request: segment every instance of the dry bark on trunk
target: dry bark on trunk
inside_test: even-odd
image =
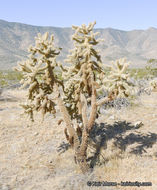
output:
[[[84,173],[85,173],[89,171],[89,166],[86,161],[86,154],[84,154],[84,152],[86,153],[86,150],[83,151],[82,148],[84,149],[87,146],[84,146],[84,142],[86,144],[85,142],[87,141],[87,138],[84,131],[83,137],[84,136],[83,140],[84,139],[82,146],[81,147],[80,142],[76,132],[71,121],[69,114],[60,95],[57,98],[57,102],[61,113],[64,121],[66,125],[66,127],[69,133],[70,138],[73,138],[74,142],[75,157],[78,164],[83,174]],[[59,95],[59,90],[57,85],[55,85],[56,90],[58,93]]]

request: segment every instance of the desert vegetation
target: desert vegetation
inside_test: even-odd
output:
[[[55,48],[53,42],[54,39],[53,34],[49,40],[48,32],[43,35],[40,34],[36,37],[35,46],[30,46],[29,51],[30,52],[28,60],[21,62],[16,70],[22,72],[23,76],[21,82],[23,85],[22,87],[29,85],[28,90],[28,99],[27,104],[22,105],[26,113],[30,115],[30,119],[34,122],[33,113],[35,111],[41,111],[44,120],[44,115],[48,112],[54,114],[56,113],[55,105],[58,105],[59,109],[62,114],[62,119],[66,125],[64,131],[66,138],[74,149],[74,156],[76,163],[78,163],[83,173],[89,172],[89,166],[87,163],[87,151],[89,140],[89,135],[94,125],[98,110],[99,107],[107,102],[111,101],[117,97],[130,97],[135,94],[134,89],[131,85],[127,71],[129,65],[125,59],[117,60],[110,69],[110,75],[106,78],[101,59],[101,57],[93,47],[98,44],[100,40],[94,37],[99,33],[94,33],[92,32],[95,22],[87,26],[83,24],[81,27],[75,26],[71,27],[76,31],[72,37],[74,41],[74,48],[66,60],[70,65],[69,67],[65,67],[56,61],[56,58],[60,53],[61,48]],[[62,79],[61,81],[55,71],[58,66],[62,71]],[[107,97],[97,98],[106,87],[107,93]],[[55,95],[51,96],[55,91]],[[87,110],[90,106],[90,111]],[[62,89],[62,95],[60,94]]]
[[[63,168],[70,168],[71,162],[74,163],[73,171],[81,171],[83,178],[79,177],[81,189],[89,188],[83,185],[85,178],[91,176],[87,179],[116,181],[120,169],[119,167],[125,168],[125,161],[132,163],[141,159],[136,155],[141,155],[145,152],[149,165],[156,163],[156,155],[155,148],[157,145],[157,135],[154,128],[156,124],[157,104],[153,102],[156,98],[157,85],[156,76],[156,67],[151,65],[143,69],[133,69],[129,68],[130,63],[124,58],[112,61],[110,66],[106,66],[102,63],[100,54],[96,47],[99,43],[103,43],[101,39],[95,37],[99,34],[92,31],[96,22],[87,25],[72,26],[74,32],[72,39],[74,43],[74,47],[69,53],[66,60],[67,66],[57,60],[62,50],[60,47],[55,47],[53,35],[49,36],[47,32],[43,35],[39,33],[35,40],[35,45],[29,46],[29,52],[28,59],[19,62],[12,74],[6,74],[4,80],[4,72],[0,73],[1,86],[7,86],[9,80],[15,83],[20,80],[23,90],[19,91],[24,95],[20,99],[20,106],[24,109],[24,113],[28,115],[29,120],[27,123],[29,134],[32,130],[35,137],[32,138],[32,144],[36,141],[36,145],[29,145],[37,147],[41,143],[41,139],[46,138],[42,141],[53,141],[53,137],[59,137],[57,142],[61,144],[57,147],[59,154],[51,155],[47,152],[43,159],[53,159],[48,163],[44,160],[40,160],[39,163],[49,168],[49,172],[52,174],[58,164],[64,163]],[[152,175],[147,179],[147,167],[143,179],[134,174],[131,181],[131,175],[128,174],[130,182],[140,180],[157,184]],[[38,165],[36,161],[31,159],[27,159],[23,167],[28,168],[34,167],[33,164]],[[21,146],[24,152],[28,152],[27,147],[27,142],[23,142]],[[68,186],[64,184],[60,189],[68,188],[75,189],[75,185]],[[125,173],[117,180],[124,180],[127,173]],[[113,169],[108,168],[106,164],[111,164]],[[65,152],[69,152],[65,157],[61,157]],[[66,142],[59,142],[60,139],[66,139]],[[153,62],[154,65],[155,60],[149,60],[148,64]],[[15,178],[12,183],[16,189]],[[145,148],[152,149],[146,153]],[[148,125],[147,116],[151,120]],[[41,112],[41,119],[37,112]],[[53,189],[58,189],[56,184]],[[148,109],[143,113],[142,109]],[[98,177],[93,178],[96,173]],[[40,134],[39,130],[44,131]],[[133,167],[134,172],[137,169]],[[124,187],[115,187],[119,189]],[[26,99],[26,103],[22,102]],[[2,112],[4,105],[2,104]],[[2,134],[4,129],[2,126]],[[51,121],[53,126],[50,126]],[[20,96],[16,90],[17,95]]]

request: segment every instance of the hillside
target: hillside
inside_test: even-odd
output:
[[[17,61],[22,60],[20,59],[26,58],[27,54],[27,49],[29,45],[34,43],[34,38],[39,32],[42,33],[48,31],[50,34],[53,33],[55,37],[55,41],[56,45],[62,47],[63,49],[59,59],[63,61],[68,53],[68,52],[73,46],[72,39],[71,41],[71,36],[73,32],[71,28],[46,27],[26,25],[27,24],[16,23],[0,20],[0,69],[9,69],[16,65]],[[121,57],[127,57],[133,64],[133,66],[139,67],[146,63],[147,59],[152,58],[157,58],[157,28],[150,28],[147,30],[143,30],[123,31],[110,28],[104,29],[94,29],[100,33],[99,38],[102,38],[104,40],[98,47],[102,56],[103,63],[110,63],[110,61]]]

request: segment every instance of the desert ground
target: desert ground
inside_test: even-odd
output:
[[[157,92],[153,92],[149,95],[145,94],[139,96],[132,105],[118,110],[114,108],[110,108],[103,111],[97,120],[91,135],[90,145],[88,149],[89,161],[94,171],[85,175],[82,174],[78,166],[74,161],[72,148],[68,145],[63,132],[64,128],[64,123],[58,126],[57,122],[61,117],[58,111],[55,119],[52,115],[47,115],[42,123],[40,113],[35,115],[35,122],[31,123],[28,118],[22,115],[23,111],[19,104],[25,101],[26,95],[25,90],[9,89],[0,94],[0,190],[80,190],[97,189],[114,190],[118,189],[137,190],[157,190]],[[109,186],[103,187],[91,187],[87,185],[87,181],[102,181],[115,182],[119,183],[128,181],[133,182],[151,182],[153,186],[143,186],[139,187],[135,186],[122,186],[118,185],[114,187]],[[136,125],[141,122],[143,125]]]

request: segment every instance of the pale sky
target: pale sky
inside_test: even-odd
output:
[[[107,27],[123,30],[143,29],[147,29],[150,27],[157,27],[157,0],[0,0],[0,19],[12,22],[17,22],[34,25],[43,26],[69,27],[72,25],[76,25],[87,24],[96,20],[97,22],[95,28],[109,28]]]

